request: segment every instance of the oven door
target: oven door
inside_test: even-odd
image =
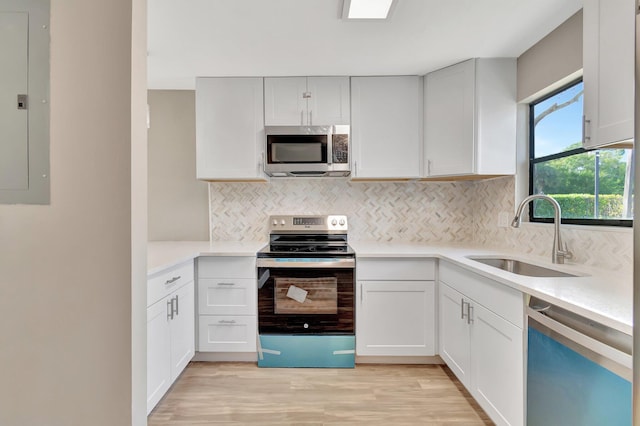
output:
[[[312,259],[296,258],[298,259],[258,259],[259,275],[260,279],[258,293],[258,318],[259,334],[337,334],[354,335],[354,259]]]

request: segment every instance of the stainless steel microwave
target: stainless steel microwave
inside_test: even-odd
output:
[[[270,176],[277,177],[338,177],[350,175],[350,127],[346,125],[334,125],[332,126],[266,126],[265,173]]]

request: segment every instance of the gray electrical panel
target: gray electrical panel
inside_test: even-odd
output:
[[[50,196],[49,153],[49,0],[0,0],[0,94],[0,204],[48,204]]]

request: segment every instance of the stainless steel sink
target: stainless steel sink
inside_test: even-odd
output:
[[[536,277],[576,277],[579,275],[576,275],[548,268],[525,262],[513,259],[505,258],[493,258],[471,257],[467,257],[471,260],[496,268],[512,273],[525,276]]]

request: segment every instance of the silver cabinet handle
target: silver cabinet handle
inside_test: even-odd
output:
[[[178,277],[174,277],[170,279],[165,282],[165,285],[167,285],[171,284],[175,282],[181,278],[181,276],[176,276]]]
[[[584,143],[592,138],[589,136],[587,136],[587,125],[590,125],[591,121],[592,120],[587,119],[585,114],[584,116],[583,114],[582,132],[583,136],[583,143]]]
[[[172,320],[173,318],[173,297],[172,299],[167,301],[167,320]]]
[[[465,317],[465,305],[467,305],[467,309],[468,311],[469,302],[465,302],[464,298],[461,298],[461,319],[464,319]]]
[[[431,160],[429,160],[431,159],[427,160],[427,176],[431,176]]]
[[[216,284],[219,286],[233,286],[236,284],[232,282],[220,282]]]
[[[221,324],[234,324],[237,322],[234,320],[219,320],[218,323]]]
[[[309,125],[313,125],[312,115],[312,111],[309,111]]]
[[[175,315],[178,316],[179,314],[179,295],[176,295],[175,298]]]
[[[473,306],[469,303],[468,302],[467,315],[467,324],[471,324],[474,322],[473,317]]]
[[[301,125],[304,125],[304,112],[305,111],[301,110]]]

